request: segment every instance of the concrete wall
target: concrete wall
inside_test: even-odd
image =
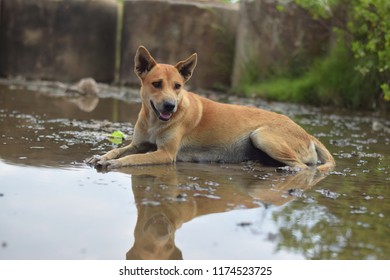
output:
[[[213,3],[200,3],[177,1],[140,1],[135,0],[125,2],[124,11],[124,18],[122,38],[122,61],[120,73],[122,82],[132,84],[139,84],[139,79],[133,74],[135,49],[140,45],[144,45],[159,62],[174,64],[196,52],[198,53],[198,63],[193,76],[189,83],[193,87],[212,88],[229,87],[234,56],[234,50],[236,31],[238,20],[238,7],[230,5],[220,5]]]
[[[116,41],[117,11],[117,5],[115,1],[61,1],[39,0],[2,0],[2,14],[0,30],[0,76],[22,76],[32,79],[45,79],[67,81],[71,81],[90,76],[100,81],[111,82],[114,76]]]
[[[90,76],[101,82],[113,82],[115,75],[115,54],[117,42],[116,34],[118,15],[118,5],[116,0],[0,0],[3,4],[3,15],[0,21],[0,77],[22,76],[31,79],[44,79],[66,81],[73,81]],[[229,87],[234,56],[235,37],[238,20],[238,9],[231,6],[211,2],[177,1],[168,1],[129,0],[124,2],[124,14],[121,50],[120,83],[138,85],[138,80],[133,72],[135,51],[140,44],[145,45],[160,62],[175,63],[196,51],[199,55],[198,66],[191,80],[191,86],[206,88]]]
[[[1,36],[2,22],[2,0],[0,0],[0,43],[1,41]]]
[[[328,51],[331,38],[331,25],[324,22],[313,20],[311,16],[304,10],[299,7],[293,2],[288,2],[283,5],[277,0],[241,0],[239,20],[237,34],[235,60],[232,82],[233,86],[236,86],[247,79],[248,69],[252,72],[250,75],[257,75],[261,78],[265,78],[276,73],[299,71],[300,67],[305,67],[312,62],[313,58],[317,57],[324,54]]]
[[[65,81],[75,81],[85,77],[92,77],[100,82],[114,82],[117,73],[121,84],[139,85],[139,81],[133,71],[135,53],[138,46],[143,45],[148,48],[157,61],[174,64],[195,52],[198,52],[198,65],[189,83],[192,88],[225,89],[237,85],[244,80],[248,74],[248,68],[253,74],[263,77],[285,70],[289,71],[303,67],[313,59],[329,49],[331,26],[313,20],[307,13],[292,2],[287,2],[281,12],[279,0],[241,0],[240,9],[235,5],[229,5],[206,0],[189,1],[181,0],[125,0],[123,7],[123,19],[120,23],[121,44],[117,45],[117,29],[120,6],[116,0],[0,0],[0,77],[21,76],[31,79],[47,79]],[[120,50],[120,68],[115,70],[116,58],[116,50]]]
[[[4,38],[3,25],[2,15],[3,13],[3,0],[0,0],[0,78],[2,75],[2,66],[5,64],[2,61],[2,57],[5,55],[1,53],[5,52],[2,50],[2,45],[5,40]]]

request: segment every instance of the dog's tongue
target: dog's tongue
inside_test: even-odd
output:
[[[170,119],[172,115],[172,113],[160,113],[160,119],[165,120],[166,121]]]

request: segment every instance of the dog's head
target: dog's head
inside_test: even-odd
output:
[[[178,62],[175,66],[166,64],[158,64],[145,47],[140,46],[137,51],[135,58],[135,72],[140,79],[142,84],[141,94],[144,104],[152,110],[161,121],[169,121],[177,109],[183,94],[183,86],[191,77],[197,62],[197,54],[195,53],[185,60]]]

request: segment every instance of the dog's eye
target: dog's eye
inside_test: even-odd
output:
[[[181,84],[177,83],[175,83],[174,87],[177,91],[178,90],[181,88]]]
[[[157,89],[161,89],[162,87],[162,81],[155,81],[157,82],[152,82],[153,87]]]

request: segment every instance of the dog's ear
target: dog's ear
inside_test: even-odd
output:
[[[147,49],[143,46],[139,46],[135,56],[135,66],[134,70],[137,75],[141,80],[145,78],[146,74],[157,64],[156,62]]]
[[[184,80],[184,82],[186,82],[191,78],[193,71],[196,66],[197,62],[197,54],[195,53],[185,60],[178,62],[175,66],[175,67],[179,72],[182,76]]]

